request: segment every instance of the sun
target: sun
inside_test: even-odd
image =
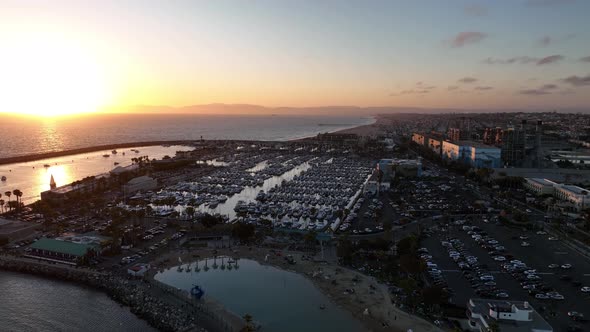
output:
[[[37,35],[27,37],[12,44],[10,48],[6,48],[0,62],[0,90],[3,96],[0,106],[1,111],[26,115],[41,116],[59,116],[95,112],[106,103],[106,81],[99,62],[91,52],[73,41],[52,36]]]

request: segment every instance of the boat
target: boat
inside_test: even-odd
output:
[[[48,164],[45,164],[43,166],[46,168],[52,167]]]
[[[117,150],[112,150],[112,154],[117,154],[118,153]]]
[[[6,176],[2,176],[0,179],[2,181],[6,181],[7,179],[7,177]]]
[[[104,153],[103,157],[107,158],[111,156],[109,154],[105,154]]]
[[[115,167],[117,165],[119,165],[119,162],[114,162]]]

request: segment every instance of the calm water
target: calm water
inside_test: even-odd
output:
[[[248,314],[252,315],[254,320],[262,325],[262,331],[267,332],[335,331],[344,332],[354,332],[363,331],[362,325],[347,312],[337,307],[306,278],[298,274],[268,266],[262,265],[255,261],[242,259],[238,261],[239,269],[221,269],[222,260],[218,258],[216,262],[218,267],[213,269],[213,259],[208,260],[209,271],[204,272],[204,261],[199,262],[200,272],[194,272],[194,262],[192,272],[178,272],[176,267],[157,274],[156,279],[169,285],[189,291],[194,284],[201,286],[205,291],[205,296],[210,296],[223,304],[231,311],[241,316]],[[320,309],[320,305],[325,305],[325,310]]]
[[[8,272],[0,272],[0,330],[5,331],[156,331],[145,322],[139,319],[128,310],[122,307],[102,293],[86,288],[61,282],[28,275]]]
[[[166,155],[174,156],[176,151],[183,150],[189,150],[193,148],[182,146],[151,146],[149,147],[138,147],[139,153],[135,153],[128,149],[118,149],[118,154],[112,154],[110,150],[46,159],[30,162],[4,165],[0,165],[0,175],[7,176],[7,181],[0,182],[0,193],[20,189],[23,193],[23,202],[31,203],[38,199],[41,191],[49,190],[50,177],[53,176],[58,186],[64,185],[88,176],[106,173],[115,168],[114,162],[118,162],[120,167],[132,164],[131,158],[148,155],[150,159],[155,158],[159,159]],[[107,159],[102,156],[106,154],[110,155]],[[51,166],[45,169],[45,164]]]
[[[89,115],[77,118],[50,118],[34,119],[3,115],[0,115],[0,157],[6,157],[100,145],[105,144],[163,140],[185,140],[198,139],[202,136],[207,139],[288,140],[370,123],[374,122],[373,118],[346,116],[272,116],[204,115],[157,114],[149,115],[122,115],[105,114],[101,115]]]

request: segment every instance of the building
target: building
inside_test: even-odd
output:
[[[58,187],[55,186],[55,180],[51,185],[51,189],[47,191],[41,192],[40,196],[42,201],[46,201],[52,203],[59,203],[79,195],[93,192],[102,188],[106,187],[106,183],[108,178],[108,173],[93,177],[89,177],[79,181],[76,181],[70,184]]]
[[[392,179],[397,176],[408,177],[420,177],[422,174],[422,163],[420,160],[412,159],[382,159],[378,162],[377,167],[382,173],[382,182],[388,182]]]
[[[462,133],[460,129],[458,128],[449,128],[447,132],[447,137],[449,140],[454,142],[462,139],[461,135]]]
[[[454,161],[468,165],[477,168],[491,168],[500,167],[502,163],[501,160],[501,150],[495,147],[482,144],[478,142],[468,141],[460,141],[456,142],[442,141],[442,158],[446,160]]]
[[[526,156],[526,133],[524,129],[512,128],[508,128],[502,132],[502,159],[506,164],[510,165],[514,165],[518,164],[524,160]]]
[[[27,223],[19,221],[0,218],[0,242],[3,241],[10,242],[24,238],[29,236],[33,234],[40,225],[36,223]]]
[[[560,184],[554,184],[554,196],[559,199],[571,203],[574,210],[579,211],[584,210],[590,207],[590,192],[586,189],[576,186],[572,185]]]
[[[491,326],[495,324],[498,328],[497,331],[508,332],[514,331],[515,332],[552,332],[553,328],[545,320],[528,302],[524,301],[491,300],[487,299],[470,299],[467,304],[467,312],[468,324],[472,331],[478,331],[483,332],[492,331]]]
[[[428,139],[424,134],[414,133],[412,135],[412,141],[417,144],[421,146],[425,146],[427,142]]]
[[[157,180],[153,178],[146,176],[141,176],[132,179],[126,184],[123,187],[125,194],[130,194],[134,193],[138,191],[147,191],[156,189],[158,185]]]
[[[434,152],[438,155],[440,155],[442,150],[442,140],[433,138],[429,138],[428,141],[428,148]]]
[[[83,262],[84,258],[96,255],[97,250],[96,246],[90,244],[76,243],[62,240],[47,238],[42,238],[30,245],[27,256],[30,257],[40,259],[72,265],[77,265]]]
[[[540,178],[525,178],[524,187],[528,190],[539,196],[544,195],[553,195],[555,182],[546,179]]]

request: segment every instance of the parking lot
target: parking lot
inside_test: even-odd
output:
[[[464,224],[438,228],[433,232],[434,236],[425,239],[421,245],[426,248],[442,278],[452,292],[452,302],[459,305],[464,305],[470,297],[502,298],[529,301],[557,331],[565,330],[574,324],[586,328],[590,328],[582,321],[574,322],[567,312],[575,311],[588,315],[586,308],[590,301],[590,293],[581,292],[581,287],[590,286],[590,263],[588,259],[568,248],[559,240],[549,240],[550,235],[506,227],[495,223],[492,218],[480,217],[473,221],[468,221]],[[485,239],[480,239],[478,244],[474,238],[477,234],[483,234]],[[553,299],[536,299],[534,293],[543,294],[538,297],[553,297]],[[486,275],[491,275],[494,280],[479,280]],[[571,269],[561,268],[565,264],[571,264]],[[471,230],[471,226],[475,226],[477,231]],[[524,289],[523,284],[533,290]],[[550,263],[558,266],[550,268]],[[525,241],[530,245],[522,246]],[[497,251],[493,246],[503,250]],[[468,263],[469,258],[474,264]],[[483,223],[484,218],[489,221]]]

